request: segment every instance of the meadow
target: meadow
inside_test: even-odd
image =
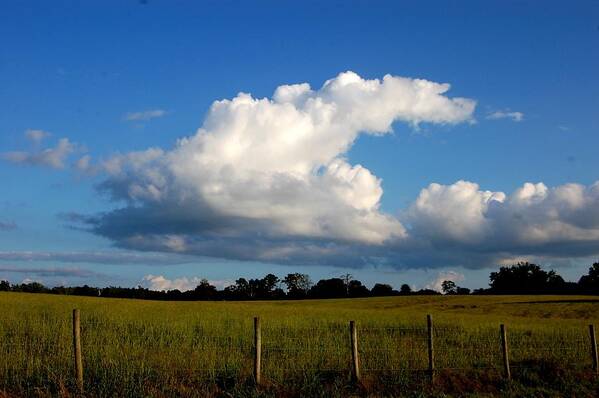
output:
[[[85,396],[442,396],[564,396],[597,396],[599,389],[593,370],[588,324],[599,324],[599,298],[580,296],[419,296],[326,300],[231,302],[165,302],[2,292],[0,298],[0,396],[72,396],[77,394],[73,374],[72,309],[80,309]],[[252,374],[254,316],[260,316],[262,332],[262,385],[255,388]],[[351,359],[348,322],[356,321],[362,378],[360,384],[349,381]],[[431,383],[427,371],[427,313],[434,319],[435,380]],[[499,328],[501,323],[507,325],[512,381],[504,380]]]

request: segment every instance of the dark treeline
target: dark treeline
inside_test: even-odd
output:
[[[183,291],[176,290],[156,291],[140,286],[135,288],[113,287],[98,288],[87,286],[66,287],[62,286],[50,288],[36,282],[17,284],[11,284],[7,281],[0,281],[0,291],[5,291],[67,295],[162,300],[242,300],[351,298],[411,295],[438,295],[442,293],[430,289],[412,290],[408,284],[403,284],[398,291],[388,284],[377,283],[370,289],[348,274],[338,278],[323,279],[313,284],[308,275],[299,273],[292,273],[281,279],[271,273],[260,279],[250,279],[240,278],[232,285],[219,290],[204,279],[193,290]],[[526,262],[500,268],[497,272],[491,272],[489,288],[476,289],[472,293],[469,289],[458,286],[452,281],[443,281],[442,286],[443,293],[450,295],[489,294],[599,294],[599,263],[594,263],[589,269],[588,274],[582,276],[578,282],[567,282],[553,270],[545,271],[540,266]]]

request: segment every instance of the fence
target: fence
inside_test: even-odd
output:
[[[507,379],[511,379],[512,373],[526,366],[526,359],[557,357],[564,364],[581,364],[599,374],[595,327],[589,324],[588,332],[540,341],[532,333],[519,333],[512,336],[505,324],[499,325],[498,333],[480,331],[470,337],[457,328],[435,326],[431,314],[427,316],[423,327],[361,325],[354,321],[344,325],[335,324],[303,329],[264,324],[257,316],[253,321],[253,334],[245,326],[234,333],[214,335],[196,324],[192,339],[188,341],[190,350],[185,353],[171,353],[173,357],[183,356],[195,365],[188,368],[194,371],[215,372],[217,367],[232,372],[248,371],[256,385],[263,383],[264,378],[276,374],[284,376],[288,372],[318,370],[345,373],[355,382],[360,382],[365,374],[414,371],[424,373],[432,382],[440,370],[474,369],[498,371]],[[68,355],[72,358],[73,383],[81,394],[84,390],[85,365],[90,366],[103,361],[101,348],[86,353],[87,345],[102,346],[118,345],[114,349],[124,357],[123,362],[132,364],[144,354],[144,363],[158,364],[164,369],[173,368],[164,354],[181,348],[172,343],[182,339],[184,335],[161,329],[153,329],[133,324],[119,325],[116,333],[101,340],[93,339],[85,332],[109,326],[94,322],[93,316],[82,325],[80,310],[74,309],[72,316],[72,346]],[[131,350],[124,342],[113,339],[117,335],[134,337],[138,350]],[[38,344],[35,349],[40,355],[52,349],[49,342],[47,347]],[[11,340],[11,333],[4,333],[3,339]],[[68,348],[60,345],[64,355]],[[29,340],[25,339],[20,343],[26,345]],[[193,358],[193,351],[199,354]],[[225,330],[232,326],[225,325]]]

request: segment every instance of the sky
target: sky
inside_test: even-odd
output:
[[[146,286],[154,289],[191,288],[203,277],[222,288],[236,279],[301,272],[317,280],[349,273],[371,287],[375,282],[437,288],[445,278],[469,288],[486,287],[491,270],[520,261],[533,261],[576,281],[599,256],[599,1],[554,2],[518,1],[376,2],[200,2],[148,0],[144,1],[4,1],[0,18],[0,276],[13,282],[38,281],[48,285]]]

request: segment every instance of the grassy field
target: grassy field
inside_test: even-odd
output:
[[[588,325],[599,321],[599,298],[574,296],[424,296],[331,300],[246,302],[162,302],[11,293],[0,293],[0,389],[6,396],[68,396],[74,393],[72,354],[71,310],[80,308],[86,396],[390,396],[463,396],[467,395],[512,396],[599,396],[598,384],[593,376]],[[260,316],[262,323],[263,369],[264,386],[256,391],[252,382],[253,316]],[[348,320],[357,321],[360,357],[363,379],[360,385],[349,383],[350,354]],[[435,326],[436,382],[431,384],[427,377],[426,314],[432,314]],[[507,324],[513,381],[509,383],[502,379],[499,323]]]

